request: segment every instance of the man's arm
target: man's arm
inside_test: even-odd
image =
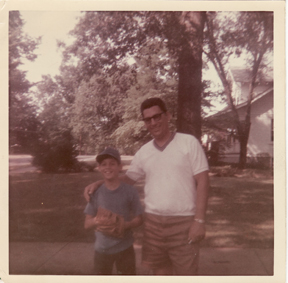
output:
[[[189,232],[188,241],[196,242],[197,241],[201,241],[205,236],[206,231],[205,224],[205,218],[208,200],[209,190],[209,180],[208,171],[204,171],[194,176],[196,183],[197,192],[196,205],[196,212],[194,220],[190,228]]]
[[[90,198],[90,197],[96,189],[97,190],[104,182],[104,180],[99,180],[85,187],[84,192],[84,196],[87,202],[89,202]],[[130,185],[133,185],[137,182],[131,179],[125,174],[124,176],[120,176],[120,179],[121,181]]]

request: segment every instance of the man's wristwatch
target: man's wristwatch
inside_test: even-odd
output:
[[[195,221],[201,224],[205,224],[205,220],[197,218],[194,218],[194,222]]]

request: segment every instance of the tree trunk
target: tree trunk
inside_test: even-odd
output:
[[[247,147],[250,131],[250,126],[251,124],[249,120],[249,123],[244,125],[245,126],[241,129],[238,129],[239,137],[238,135],[240,146],[240,153],[238,167],[239,169],[243,169],[246,167],[247,155]]]
[[[179,132],[191,134],[198,138],[200,141],[201,135],[201,103],[202,81],[202,56],[203,36],[203,32],[206,16],[204,12],[182,12],[180,19],[181,24],[184,25],[188,35],[185,41],[181,47],[182,48],[179,55],[179,75],[178,98],[177,123],[176,125]]]

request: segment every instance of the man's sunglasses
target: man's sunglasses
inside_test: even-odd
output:
[[[150,124],[152,120],[153,118],[155,122],[156,122],[160,121],[162,113],[163,114],[165,113],[163,112],[156,114],[150,117],[143,118],[143,120],[146,124]]]

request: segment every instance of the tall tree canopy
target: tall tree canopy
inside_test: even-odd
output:
[[[63,59],[59,75],[51,82],[46,81],[38,90],[43,101],[52,95],[49,89],[56,93],[59,101],[65,102],[68,125],[77,141],[80,152],[94,152],[109,144],[117,146],[127,153],[134,153],[140,145],[149,139],[140,115],[139,106],[146,97],[159,96],[166,100],[173,117],[173,125],[178,131],[193,134],[199,139],[201,135],[201,107],[211,92],[208,87],[209,81],[202,81],[202,54],[203,50],[216,69],[222,82],[228,101],[233,109],[233,99],[229,98],[231,91],[227,77],[227,67],[231,54],[251,54],[248,61],[255,75],[261,67],[265,55],[271,48],[271,30],[269,20],[262,20],[263,13],[227,13],[232,16],[224,18],[223,13],[215,12],[110,12],[84,12],[78,23],[71,32],[75,39],[74,43],[68,46],[59,41],[59,46],[63,52]],[[233,120],[238,126],[239,137],[247,134],[249,122],[244,123],[237,118],[237,112],[234,112]],[[253,81],[251,87],[251,98],[253,93]],[[266,45],[261,45],[266,39]],[[257,25],[250,24],[257,21]]]
[[[22,59],[25,58],[32,61],[37,57],[33,52],[39,43],[39,39],[34,39],[23,33],[23,27],[24,23],[20,15],[19,11],[10,11],[9,16],[9,139],[10,149],[17,145],[21,147],[22,150],[29,151],[31,145],[31,141],[36,134],[37,126],[37,120],[35,114],[35,110],[27,94],[32,85],[30,83],[26,78],[25,72],[19,69],[19,65],[22,64]]]
[[[160,96],[168,100],[168,104],[173,100],[173,112],[178,131],[193,134],[200,139],[201,133],[201,94],[202,88],[201,77],[202,61],[201,57],[202,51],[203,30],[205,18],[205,13],[165,12],[85,12],[77,25],[70,33],[75,37],[75,42],[69,46],[59,43],[64,50],[61,70],[60,83],[63,94],[73,105],[72,110],[74,132],[81,144],[85,139],[92,140],[98,143],[99,138],[114,133],[119,142],[125,140],[123,135],[130,132],[130,137],[136,142],[142,138],[144,133],[143,123],[140,123],[139,106],[146,96]],[[128,120],[132,107],[137,113],[133,119]],[[136,130],[131,134],[132,120]],[[177,98],[177,79],[179,81]],[[130,63],[133,57],[134,63]]]

